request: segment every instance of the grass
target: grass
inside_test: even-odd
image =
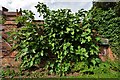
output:
[[[77,76],[70,76],[66,78],[118,78],[119,77],[118,74],[120,74],[120,72],[118,73],[119,72],[116,72],[112,73],[106,73],[98,74],[94,74],[90,75],[92,74],[88,74]]]
[[[58,77],[49,75],[48,77],[48,74],[39,72],[40,71],[34,71],[30,73],[31,72],[24,72],[26,73],[22,72],[25,74],[23,74],[12,72],[8,69],[6,72],[3,73],[7,73],[3,75],[7,77],[9,76],[9,78],[12,78],[16,76],[19,77],[19,76],[29,78],[119,78],[119,76],[120,72],[116,71],[111,71],[107,73],[103,73],[89,74],[81,74],[80,76],[80,74],[76,76],[73,75],[67,76]]]
[[[3,78],[6,77],[11,78],[18,77],[19,79],[20,76],[24,78],[90,78],[88,79],[92,78],[90,79],[95,78],[95,79],[104,78],[110,78],[108,79],[114,78],[114,80],[116,80],[116,78],[120,78],[120,67],[119,69],[120,65],[119,63],[118,65],[118,61],[116,62],[111,62],[107,63],[109,62],[103,63],[98,67],[95,67],[92,74],[90,73],[83,73],[77,72],[77,75],[74,75],[74,73],[69,75],[60,77],[57,75],[48,75],[47,71],[41,71],[40,69],[29,71],[16,72],[12,70],[9,69],[11,68],[6,68],[6,71],[3,71],[3,75],[2,73]]]

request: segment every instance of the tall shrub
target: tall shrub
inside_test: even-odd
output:
[[[76,13],[72,13],[70,9],[59,9],[55,11],[56,10],[50,10],[46,5],[42,3],[38,3],[36,7],[37,11],[40,13],[40,16],[43,15],[44,23],[43,25],[39,24],[33,24],[34,16],[34,14],[30,11],[26,11],[28,10],[23,11],[24,15],[18,18],[18,22],[22,23],[25,25],[23,27],[19,29],[17,33],[15,31],[17,43],[17,48],[19,52],[17,56],[22,59],[21,67],[28,69],[29,68],[34,65],[38,64],[42,61],[40,60],[46,59],[47,63],[46,64],[46,69],[48,69],[50,73],[54,73],[58,74],[63,75],[67,72],[71,71],[75,66],[74,65],[78,62],[84,63],[83,66],[87,66],[87,68],[89,68],[98,64],[100,61],[98,57],[99,48],[95,42],[96,42],[100,39],[96,36],[94,38],[94,34],[92,31],[91,19],[92,19],[91,13],[87,13],[89,12],[83,10],[83,9],[80,10]],[[50,57],[49,57],[49,52],[56,57],[52,61]],[[42,31],[43,29],[43,33],[44,34],[38,34]],[[86,67],[82,67],[83,71],[85,68]],[[41,26],[45,27],[42,29],[40,26]]]

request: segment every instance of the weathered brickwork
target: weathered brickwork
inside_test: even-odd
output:
[[[13,28],[17,28],[17,23],[15,21],[16,17],[21,15],[21,12],[17,12],[19,11],[17,9],[16,12],[9,12],[8,9],[7,9],[4,7],[2,7],[2,11],[0,11],[0,13],[4,18],[5,22],[2,24],[0,24],[0,36],[1,34],[0,41],[0,59],[1,63],[0,66],[1,64],[3,68],[8,67],[8,66],[11,67],[16,67],[21,63],[19,61],[15,61],[15,56],[17,53],[17,51],[11,51],[12,45],[12,43],[6,41],[10,38],[9,37],[8,34],[5,32],[8,32],[12,30]]]

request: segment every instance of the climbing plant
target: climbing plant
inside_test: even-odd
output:
[[[108,38],[110,43],[110,47],[112,48],[113,53],[116,53],[114,54],[119,55],[120,53],[120,41],[119,43],[120,39],[120,35],[119,37],[120,29],[120,25],[119,27],[120,23],[120,18],[116,12],[116,8],[115,10],[111,8],[107,10],[101,9],[103,8],[97,8],[95,7],[91,10],[93,15],[92,14],[93,18],[92,16],[93,20],[93,24],[92,22],[94,29],[96,29],[100,36],[106,38]]]
[[[21,24],[23,24],[23,26],[21,28],[17,29],[15,29],[15,30],[12,34],[11,36],[13,36],[13,40],[17,41],[13,44],[13,49],[16,49],[20,52],[18,53],[16,58],[18,59],[21,58],[22,60],[21,67],[25,69],[27,69],[31,67],[36,64],[39,64],[42,59],[46,59],[46,57],[48,53],[47,54],[47,49],[49,45],[48,43],[47,45],[47,40],[43,39],[44,34],[40,33],[42,32],[42,27],[41,29],[42,24],[38,25],[37,26],[34,22],[33,24],[34,16],[34,15],[31,11],[25,10],[23,12],[23,16],[18,17],[16,21]]]
[[[69,72],[75,67],[74,64],[76,64],[78,62],[83,62],[86,67],[89,68],[92,66],[95,66],[100,63],[100,61],[98,57],[99,49],[98,45],[97,47],[97,42],[99,41],[99,37],[95,36],[94,37],[94,32],[92,32],[93,26],[92,28],[91,22],[92,18],[92,14],[82,9],[75,13],[71,13],[73,12],[69,9],[66,9],[50,10],[46,5],[42,3],[39,3],[35,6],[41,17],[42,16],[43,16],[44,22],[44,24],[37,24],[33,23],[34,18],[34,14],[30,11],[26,10],[23,11],[23,15],[19,17],[18,16],[17,22],[24,24],[21,29],[20,27],[17,31],[13,33],[15,34],[14,39],[15,39],[17,44],[15,44],[14,49],[17,49],[19,53],[18,52],[17,58],[21,58],[22,59],[21,68],[26,69],[27,69],[35,65],[40,63],[43,60],[47,60],[45,68],[50,72],[48,73],[55,73],[60,75],[65,75],[65,73]],[[55,56],[52,60],[50,56],[48,55],[51,54]],[[84,71],[87,68],[82,67]]]

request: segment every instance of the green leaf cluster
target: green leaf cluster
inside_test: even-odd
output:
[[[93,17],[92,17],[93,19],[92,24],[94,29],[96,29],[96,30],[100,36],[104,38],[108,38],[110,43],[110,47],[111,47],[113,52],[118,56],[120,53],[120,35],[119,37],[120,29],[120,18],[118,14],[119,10],[119,1],[114,8],[110,8],[107,10],[101,9],[103,8],[98,8],[94,7],[91,11]]]
[[[60,76],[64,75],[69,72],[75,67],[74,65],[78,62],[84,62],[89,69],[89,66],[94,66],[98,64],[100,62],[96,59],[98,59],[98,56],[99,48],[97,44],[96,45],[97,39],[95,39],[94,34],[92,31],[93,27],[91,24],[91,20],[92,18],[91,13],[87,12],[82,9],[75,13],[71,13],[73,12],[69,9],[66,9],[50,10],[46,5],[42,3],[38,3],[38,4],[39,5],[35,6],[41,17],[42,14],[44,19],[44,24],[34,24],[33,22],[34,18],[34,14],[30,11],[27,10],[23,11],[24,15],[20,17],[19,17],[17,21],[22,23],[24,24],[22,28],[18,29],[18,31],[13,33],[16,35],[14,37],[17,43],[15,48],[19,51],[17,57],[22,59],[21,67],[27,69],[37,64],[41,64],[39,63],[43,60],[47,61],[46,66],[45,66],[48,71],[49,69],[49,73],[55,73],[60,75]],[[51,61],[51,57],[48,55],[50,54],[55,56]],[[84,66],[83,69],[85,69]],[[41,27],[43,26],[44,28]]]

